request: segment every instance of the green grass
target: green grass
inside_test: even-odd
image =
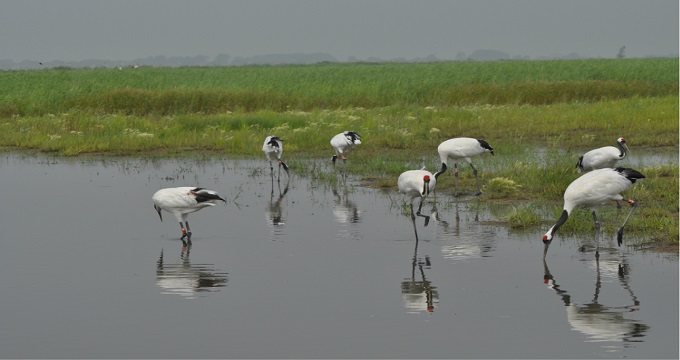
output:
[[[534,205],[520,205],[505,219],[511,227],[534,227],[539,218],[548,226],[558,218],[564,189],[576,178],[575,161],[586,150],[615,143],[616,138],[624,136],[633,152],[653,150],[678,153],[678,59],[467,62],[451,62],[420,64],[322,64],[310,66],[259,66],[208,68],[68,69],[0,72],[0,150],[28,149],[65,155],[98,154],[149,156],[182,156],[199,153],[208,156],[261,156],[261,144],[268,134],[284,138],[284,157],[294,173],[322,182],[337,182],[338,172],[330,166],[330,137],[346,129],[360,132],[363,143],[349,155],[348,173],[368,186],[392,189],[400,172],[425,166],[433,172],[440,166],[435,147],[448,138],[464,136],[486,139],[494,148],[496,155],[475,158],[484,195],[476,201],[517,202],[539,202],[547,206],[542,212]],[[626,231],[650,233],[653,241],[678,245],[678,165],[661,165],[636,168],[648,177],[625,194],[641,204]],[[588,211],[577,211],[560,232],[582,232],[592,228],[592,220]],[[475,179],[467,164],[461,164],[459,190],[472,192]],[[438,179],[437,192],[453,191],[453,177],[449,171]],[[605,206],[602,218],[613,217]]]
[[[435,106],[439,107],[484,104],[543,105],[564,102],[589,102],[636,97],[654,97],[678,94],[678,59],[603,59],[593,60],[515,61],[485,62],[451,62],[412,64],[336,64],[269,66],[160,68],[143,67],[136,69],[54,69],[34,71],[0,71],[0,118],[14,115],[33,116],[79,111],[90,113],[113,113],[160,116],[196,113],[215,114],[231,111],[248,112],[263,110],[275,111],[353,108],[370,108],[392,106]]]
[[[522,204],[514,207],[506,216],[506,219],[509,223],[511,228],[518,229],[535,228],[543,222],[542,218],[540,214],[535,208],[535,206],[526,204]]]
[[[133,154],[147,152],[174,154],[186,151],[218,151],[227,154],[255,155],[260,153],[262,139],[273,133],[284,139],[285,153],[309,153],[326,156],[330,148],[328,141],[334,135],[346,129],[352,129],[360,133],[364,140],[361,149],[373,157],[380,156],[385,149],[427,153],[443,140],[459,136],[483,138],[497,148],[497,155],[529,151],[534,147],[572,151],[588,149],[595,144],[612,145],[619,136],[625,136],[632,149],[655,147],[678,148],[678,106],[677,95],[655,98],[636,98],[586,103],[565,103],[538,106],[522,105],[454,107],[439,108],[395,107],[367,109],[356,108],[352,109],[278,112],[268,111],[223,113],[214,115],[188,114],[173,116],[144,116],[116,114],[94,115],[78,111],[44,116],[17,116],[0,119],[0,147],[24,148],[70,155],[89,153]]]

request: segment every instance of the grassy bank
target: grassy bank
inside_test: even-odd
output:
[[[653,150],[678,154],[678,59],[633,59],[617,60],[462,62],[419,64],[323,64],[311,66],[263,66],[216,68],[60,69],[0,72],[0,147],[7,150],[28,149],[65,155],[98,154],[153,156],[182,156],[196,152],[218,156],[261,156],[262,141],[268,134],[284,138],[284,156],[294,173],[330,181],[338,177],[327,161],[316,160],[331,158],[330,137],[348,128],[361,133],[363,143],[350,157],[349,172],[369,186],[395,188],[395,178],[404,170],[426,166],[433,171],[439,167],[436,145],[449,138],[463,136],[483,138],[495,148],[496,156],[480,158],[480,179],[485,195],[476,201],[517,202],[517,209],[507,221],[515,227],[545,225],[558,217],[563,190],[577,175],[574,164],[581,152],[597,147],[615,144],[616,137],[625,137],[633,152]],[[649,177],[625,194],[643,204],[630,222],[630,231],[643,231],[657,242],[678,245],[678,165],[641,165],[635,168]],[[563,232],[591,229],[588,212],[583,218],[568,222]],[[461,173],[461,186],[473,186],[474,180],[466,164]],[[443,176],[437,189],[448,191],[454,186],[452,177]],[[532,205],[537,199],[549,208]]]
[[[565,149],[586,149],[595,145],[613,145],[617,137],[624,136],[632,147],[663,147],[678,149],[678,96],[653,98],[635,98],[587,103],[561,103],[549,105],[520,105],[448,107],[412,107],[358,108],[331,110],[273,112],[269,111],[237,112],[212,115],[188,114],[173,116],[144,116],[113,114],[95,115],[79,111],[42,116],[20,116],[0,118],[0,145],[6,147],[25,148],[70,155],[89,153],[132,154],[147,152],[173,154],[189,151],[212,151],[230,154],[259,155],[264,137],[273,133],[284,139],[286,152],[322,155],[330,149],[328,142],[332,136],[346,129],[352,129],[360,133],[365,140],[362,148],[364,152],[377,155],[386,150],[409,150],[417,153],[431,151],[442,141],[452,137],[465,136],[487,139],[502,154],[517,152],[527,145]]]
[[[596,60],[514,61],[496,62],[453,62],[410,64],[326,64],[303,66],[204,67],[190,68],[58,69],[35,71],[0,71],[0,116],[38,116],[79,111],[93,114],[158,115],[175,115],[196,113],[217,114],[229,111],[274,111],[354,108],[358,107],[369,108],[392,106],[434,106],[441,107],[486,104],[494,105],[521,104],[541,105],[568,102],[588,102],[626,98],[678,95],[678,59],[602,59]]]

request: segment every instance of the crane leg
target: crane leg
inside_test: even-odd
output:
[[[600,223],[598,219],[594,210],[592,210],[592,214],[594,223],[594,227],[596,231],[599,231],[600,229]]]
[[[637,206],[637,204],[634,200],[630,199],[626,201],[630,204],[631,204],[631,209],[624,222],[617,232],[617,243],[620,247],[622,243],[622,239],[624,228],[630,217],[633,212]]]
[[[454,196],[457,196],[458,192],[457,193],[457,188],[459,176],[458,168],[457,163],[454,163],[454,173],[455,177],[454,188]]]
[[[599,253],[600,223],[596,215],[596,214],[595,210],[592,210],[592,214],[594,223],[595,234],[596,246],[596,250],[595,255],[596,259],[599,259]]]
[[[341,157],[343,161],[343,179],[347,180],[346,179],[347,175],[347,169],[346,158],[343,154]]]
[[[183,241],[186,236],[187,238],[187,230],[181,221],[179,222],[181,229],[182,235],[180,239]]]
[[[187,231],[187,236],[189,240],[190,240],[192,233],[189,226],[188,221],[189,220],[185,220],[185,223]]]
[[[477,190],[477,193],[474,195],[481,195],[482,193],[480,189],[478,177],[478,172],[476,168],[474,167],[472,163],[470,163],[470,165],[473,170],[473,171],[475,178]]]

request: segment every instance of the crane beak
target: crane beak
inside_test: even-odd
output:
[[[545,239],[543,240],[544,244],[544,250],[543,259],[545,260],[547,255],[548,249],[550,245],[552,240],[547,240]]]
[[[424,180],[423,187],[423,189],[421,193],[422,196],[429,195],[429,177],[426,176]]]
[[[157,212],[162,223],[163,220],[162,219],[161,209],[155,205],[154,204],[154,208]]]
[[[423,178],[423,189],[421,193],[422,196],[429,195],[429,189],[430,177],[429,175],[425,175]]]

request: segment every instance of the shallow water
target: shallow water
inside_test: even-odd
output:
[[[123,158],[88,160],[5,154],[0,158],[2,246],[0,259],[0,358],[678,358],[678,256],[615,247],[614,234],[606,234],[599,262],[592,252],[578,252],[582,239],[561,236],[552,243],[546,262],[542,261],[544,227],[520,233],[496,223],[503,206],[454,199],[438,193],[437,210],[427,201],[423,213],[435,212],[426,228],[422,217],[414,224],[403,214],[398,193],[357,187],[352,181],[329,185],[294,176],[288,184],[272,182],[265,161],[225,160],[147,160]],[[218,191],[228,203],[189,215],[193,234],[191,247],[181,244],[179,226],[168,213],[161,223],[152,207],[151,196],[158,188],[197,184]]]

